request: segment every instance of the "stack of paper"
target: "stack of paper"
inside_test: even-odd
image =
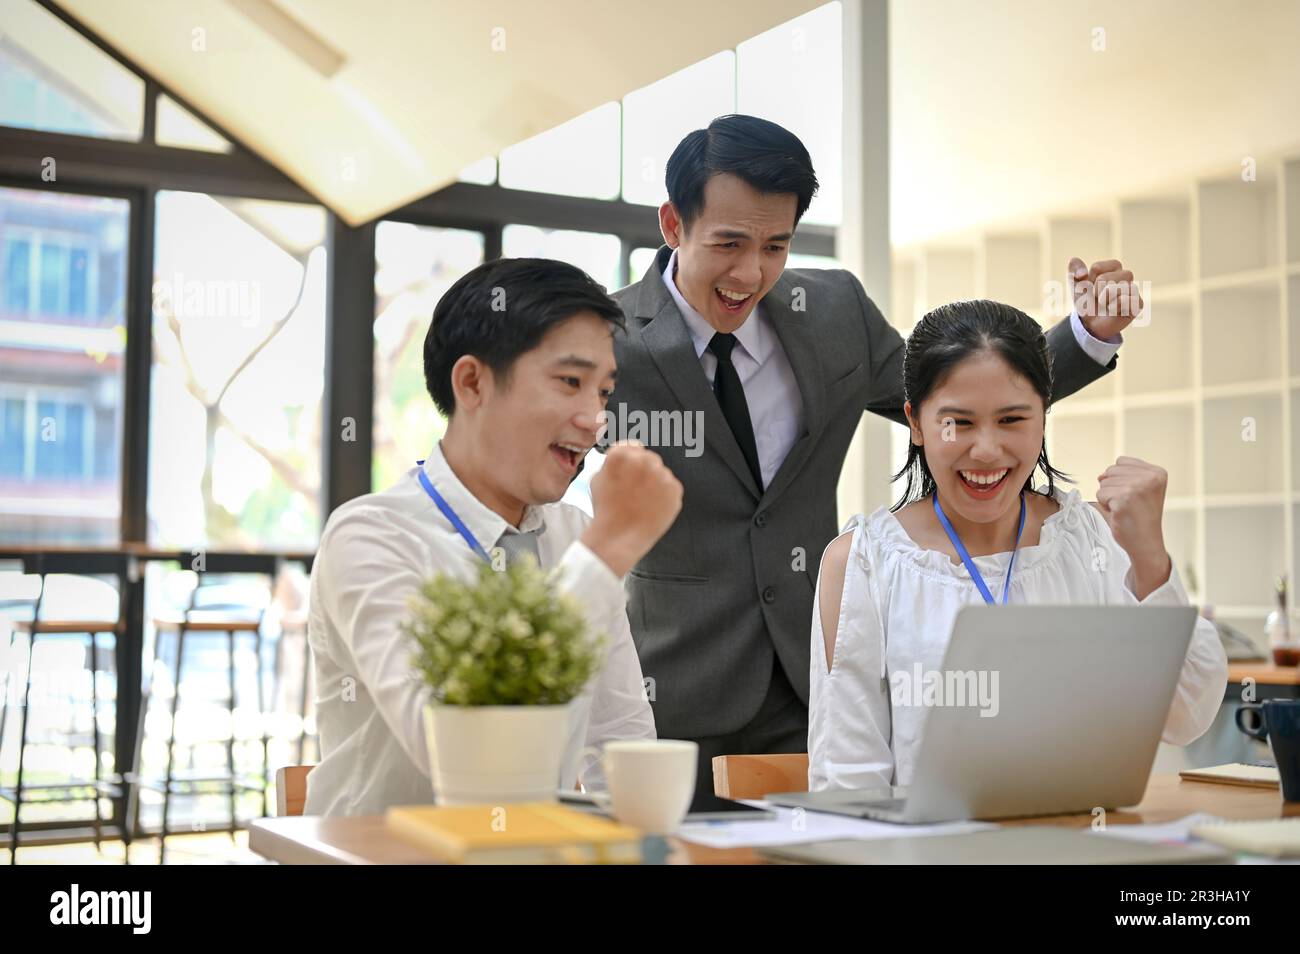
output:
[[[1191,832],[1193,836],[1222,846],[1238,852],[1277,858],[1300,858],[1300,818],[1287,818],[1256,821],[1223,821],[1195,826]]]
[[[776,816],[768,820],[745,820],[710,822],[686,822],[677,833],[677,837],[690,842],[715,848],[760,847],[786,845],[841,839],[862,839],[912,837],[980,831],[997,827],[991,823],[967,821],[924,825],[902,825],[854,818],[842,815],[771,806],[760,800],[743,800],[747,803],[770,810]]]

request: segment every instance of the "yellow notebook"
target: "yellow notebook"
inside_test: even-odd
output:
[[[421,845],[443,862],[467,864],[633,864],[641,862],[641,831],[551,802],[511,804],[446,807],[421,805],[389,808],[386,817],[387,828],[404,839]]]

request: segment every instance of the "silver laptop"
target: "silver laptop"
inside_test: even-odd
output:
[[[894,822],[923,823],[972,818],[987,819],[1073,813],[1135,805],[1142,799],[1195,623],[1196,611],[1193,607],[969,606],[959,611],[942,668],[944,705],[929,706],[911,785],[903,792],[834,790],[766,796],[774,804]]]

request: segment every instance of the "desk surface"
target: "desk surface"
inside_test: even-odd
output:
[[[386,831],[383,815],[342,818],[299,816],[256,820],[250,826],[249,848],[272,860],[292,864],[421,864],[434,862],[428,853]],[[1111,811],[1106,818],[1109,825],[1168,822],[1201,811],[1225,818],[1242,819],[1300,817],[1300,803],[1284,803],[1278,790],[1185,781],[1174,775],[1153,776],[1141,804],[1133,809]],[[671,864],[754,864],[763,861],[752,848],[713,849],[672,839]],[[1003,821],[1004,825],[1060,825],[1083,828],[1092,824],[1092,816],[1088,813]]]
[[[1229,663],[1228,684],[1239,684],[1246,678],[1253,678],[1257,684],[1268,685],[1300,685],[1300,667],[1281,667],[1268,663]]]

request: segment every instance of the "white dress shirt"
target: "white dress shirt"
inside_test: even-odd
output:
[[[351,500],[333,512],[324,529],[312,571],[309,631],[316,681],[316,708],[322,759],[308,776],[305,813],[325,815],[376,814],[393,805],[432,802],[433,795],[422,711],[432,692],[412,668],[413,642],[398,629],[410,614],[408,600],[431,575],[446,571],[471,580],[480,560],[423,489],[413,468],[394,487]],[[572,717],[559,786],[571,790],[579,777],[587,789],[604,787],[597,761],[581,749],[615,739],[654,739],[656,731],[628,621],[621,579],[578,539],[591,519],[571,505],[558,503],[526,508],[519,530],[546,527],[538,540],[541,566],[558,570],[561,589],[575,597],[585,612],[590,632],[607,635],[604,665],[572,705]],[[452,472],[439,446],[423,465],[426,476],[485,549],[491,549],[509,524],[473,496]]]
[[[791,365],[760,301],[736,332],[737,346],[732,353],[732,360],[743,387],[754,433],[764,487],[768,487],[804,427],[802,398]],[[684,298],[675,282],[678,251],[674,249],[661,277],[685,321],[695,349],[708,381],[712,386],[718,359],[707,347],[717,331]],[[1075,339],[1085,353],[1103,366],[1110,362],[1123,342],[1120,336],[1108,341],[1095,338],[1084,326],[1077,312],[1072,311],[1070,320]]]
[[[732,359],[743,388],[753,428],[764,488],[769,486],[805,426],[802,398],[789,360],[760,302],[734,334],[738,343],[732,352]],[[683,297],[674,280],[678,253],[675,248],[661,276],[686,324],[697,355],[711,387],[716,373],[717,357],[707,348],[716,331]]]
[[[963,564],[954,564],[947,554],[917,546],[893,514],[881,507],[868,520],[856,515],[845,527],[853,532],[837,626],[832,665],[828,672],[820,609],[820,580],[812,617],[809,723],[809,790],[911,785],[927,709],[924,705],[892,704],[890,673],[910,672],[918,662],[924,672],[940,671],[956,615],[962,606],[983,602]],[[1038,545],[1019,548],[1008,598],[1011,604],[1054,604],[1135,605],[1128,555],[1120,548],[1100,514],[1075,491],[1056,495],[1061,509],[1044,520]],[[1183,746],[1205,733],[1218,712],[1227,681],[1227,659],[1213,624],[1198,617],[1161,738],[1166,742]],[[1011,553],[974,557],[974,561],[992,593],[1001,592]],[[1187,605],[1188,598],[1173,567],[1168,581],[1139,602],[1143,605]]]

